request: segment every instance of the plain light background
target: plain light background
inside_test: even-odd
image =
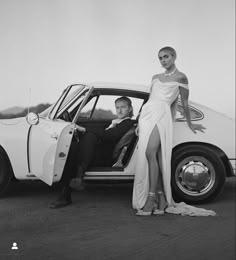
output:
[[[176,62],[177,67],[187,75],[190,83],[190,99],[235,118],[235,0],[86,0],[0,0],[0,33],[1,37],[0,46],[0,86],[1,90],[0,103],[0,111],[13,106],[28,106],[29,100],[29,92],[31,92],[31,106],[43,102],[54,102],[65,87],[74,83],[99,81],[129,83],[133,83],[149,85],[152,75],[163,71],[159,63],[157,55],[159,49],[167,45],[175,48],[178,56]]]

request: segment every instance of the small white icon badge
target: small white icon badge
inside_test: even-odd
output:
[[[16,242],[13,242],[12,248],[10,249],[14,250],[18,250],[18,247]]]

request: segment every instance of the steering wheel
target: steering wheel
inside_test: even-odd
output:
[[[72,119],[69,112],[66,110],[65,110],[62,115],[62,119],[65,121],[70,122],[72,122]]]

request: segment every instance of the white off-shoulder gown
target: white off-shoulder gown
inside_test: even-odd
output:
[[[157,126],[160,134],[161,144],[161,159],[160,166],[162,174],[164,190],[165,192],[168,205],[166,212],[170,213],[194,216],[202,216],[215,215],[214,211],[193,207],[182,202],[178,203],[173,202],[171,187],[171,158],[173,142],[173,122],[175,118],[177,105],[177,101],[179,94],[179,88],[182,87],[188,89],[188,85],[180,83],[175,81],[171,82],[162,82],[157,78],[152,81],[149,99],[142,109],[139,119],[139,137],[136,161],[136,167],[133,191],[133,208],[138,210],[143,208],[147,198],[149,190],[148,164],[146,156],[146,150],[150,135],[154,127]]]

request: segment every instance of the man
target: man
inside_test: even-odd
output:
[[[133,125],[131,118],[133,115],[133,109],[132,104],[130,99],[126,97],[121,97],[116,99],[115,103],[117,119],[113,120],[110,126],[105,129],[85,129],[84,127],[78,126],[78,130],[84,134],[82,134],[79,142],[72,142],[69,153],[68,157],[62,177],[61,181],[63,185],[62,191],[60,195],[56,201],[50,204],[50,208],[58,208],[66,206],[72,203],[71,194],[71,186],[77,186],[77,189],[83,189],[83,182],[82,182],[84,173],[94,160],[96,156],[96,147],[100,141],[101,147],[97,155],[102,153],[103,157],[105,160],[104,165],[108,165],[111,161],[111,157],[112,151],[116,144],[120,139]],[[74,179],[74,177],[76,171],[76,175]]]

